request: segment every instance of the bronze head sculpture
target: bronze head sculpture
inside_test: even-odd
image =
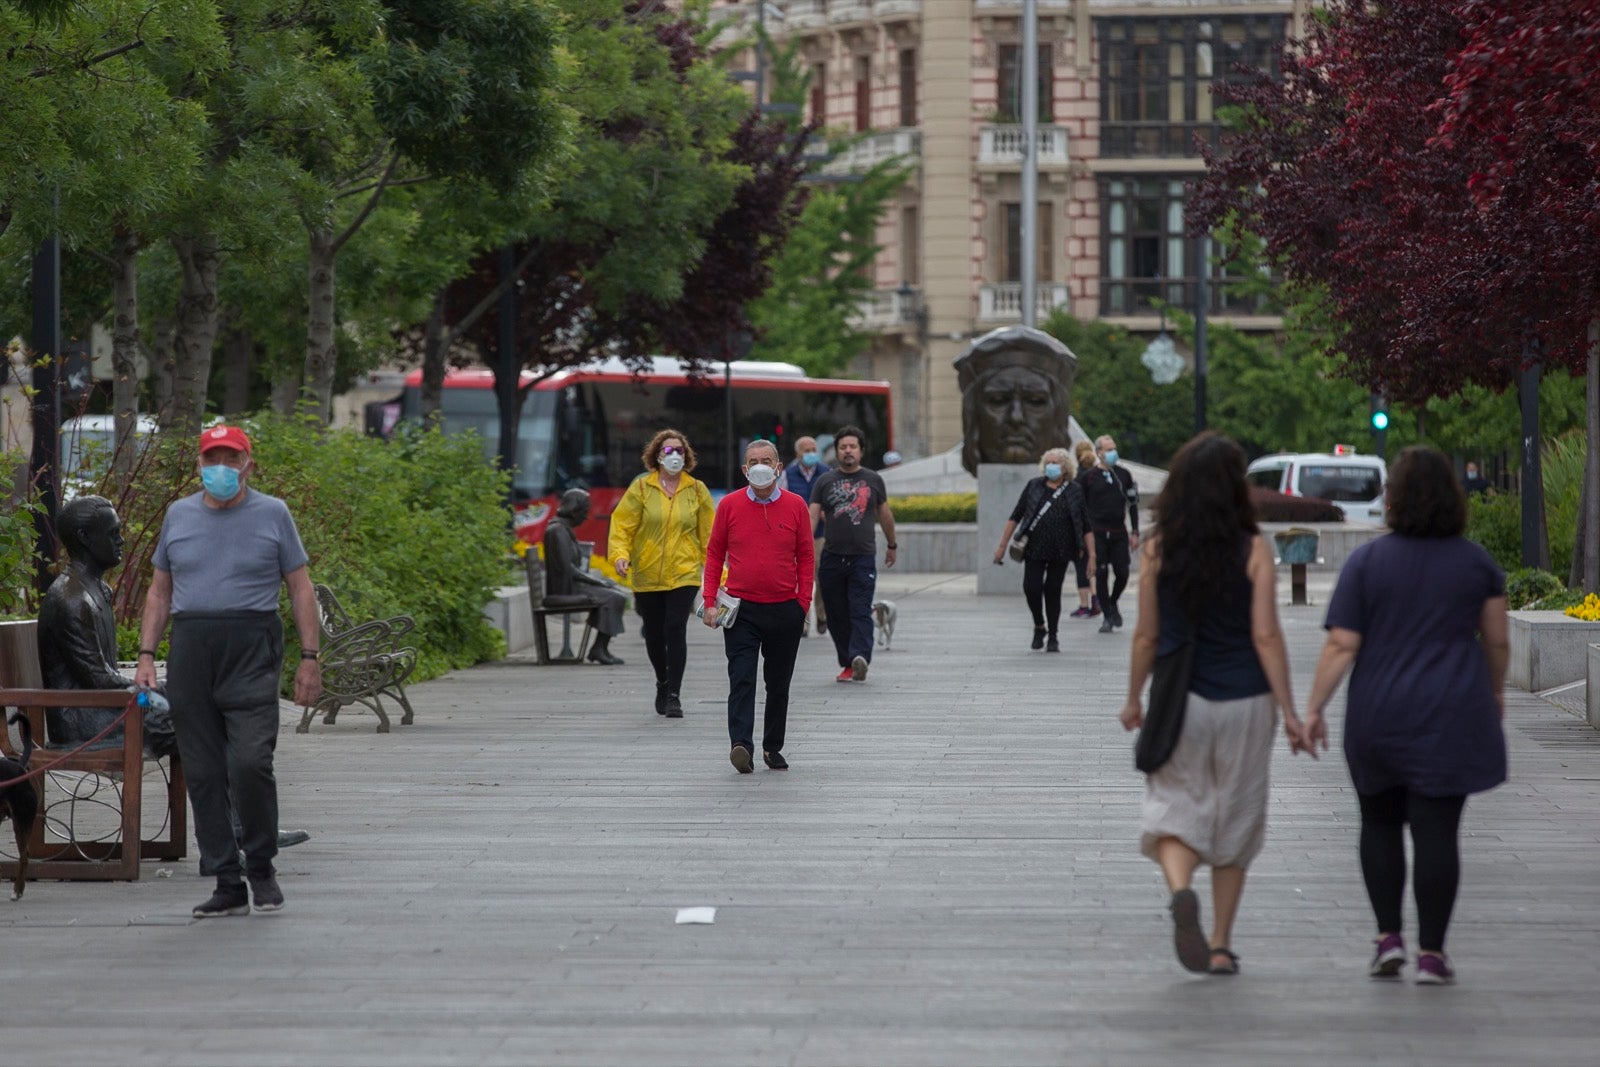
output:
[[[1069,442],[1070,398],[1078,358],[1061,342],[1039,330],[1019,326],[997,329],[972,342],[954,362],[962,395],[963,437],[962,466],[975,476],[980,463],[1034,464],[1045,449]]]

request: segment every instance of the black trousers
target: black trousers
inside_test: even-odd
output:
[[[215,873],[219,884],[241,884],[239,850],[244,851],[247,873],[258,877],[272,874],[278,834],[278,803],[273,761],[279,725],[278,692],[283,659],[283,629],[277,613],[185,614],[173,618],[167,683],[203,869]],[[242,831],[236,841],[230,810],[230,797]]]
[[[1103,610],[1109,607],[1115,609],[1118,601],[1128,582],[1130,557],[1129,552],[1129,538],[1126,530],[1095,531],[1097,564],[1096,573],[1096,590]],[[1108,577],[1114,577],[1114,582],[1108,590]]]
[[[857,655],[871,662],[874,643],[874,625],[872,605],[875,594],[876,560],[872,555],[842,555],[824,550],[818,562],[817,580],[840,668],[848,667]]]
[[[1407,872],[1402,834],[1404,825],[1410,822],[1414,856],[1414,889],[1419,919],[1419,943],[1422,950],[1441,953],[1460,879],[1458,832],[1465,796],[1425,797],[1399,786],[1381,793],[1359,796],[1361,816],[1360,857],[1364,880],[1380,933],[1401,932],[1401,912]]]
[[[634,593],[636,609],[642,620],[642,631],[648,656],[655,672],[657,686],[675,694],[680,693],[687,660],[686,626],[699,590],[699,586],[683,586],[671,590]]]
[[[1075,572],[1076,588],[1080,590],[1090,589],[1092,583],[1091,576],[1089,572],[1087,552],[1080,550],[1078,555],[1073,561]]]
[[[753,734],[758,658],[764,659],[763,678],[766,690],[762,751],[780,752],[784,743],[791,680],[806,617],[797,599],[774,603],[756,603],[746,599],[741,604],[734,625],[724,631],[730,689],[728,701],[729,736],[732,745],[743,745],[754,752]]]
[[[1061,608],[1061,594],[1069,561],[1025,559],[1024,564],[1023,591],[1036,628],[1047,628],[1051,635],[1057,635]]]

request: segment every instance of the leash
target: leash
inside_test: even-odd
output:
[[[34,779],[48,772],[103,739],[124,722],[137,706],[138,692],[131,694],[127,706],[98,734],[47,764],[29,771],[21,776],[0,782],[0,790]]]

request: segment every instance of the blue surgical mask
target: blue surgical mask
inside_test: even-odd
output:
[[[204,490],[215,499],[223,501],[231,500],[240,490],[240,478],[238,470],[223,464],[202,465],[201,473]]]
[[[809,467],[816,467],[820,461],[820,455],[816,452],[806,452],[801,455],[801,461],[804,466]]]
[[[1103,455],[1103,461],[1107,467],[1113,466],[1117,464],[1119,457],[1118,452],[1114,449],[1106,451]]]
[[[1045,464],[1044,473],[1047,479],[1053,480],[1059,478],[1062,474],[1063,470],[1061,464],[1053,462]]]

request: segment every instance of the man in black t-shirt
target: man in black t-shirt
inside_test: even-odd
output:
[[[1104,615],[1099,632],[1109,633],[1123,624],[1117,602],[1127,585],[1131,550],[1138,546],[1138,490],[1131,473],[1118,465],[1118,455],[1114,439],[1106,434],[1095,441],[1098,465],[1079,476],[1086,494],[1086,510],[1096,543],[1096,578],[1097,592]],[[1108,569],[1115,578],[1108,591]]]
[[[823,545],[817,568],[818,584],[841,669],[837,682],[864,681],[872,655],[874,636],[872,608],[876,577],[874,519],[883,526],[886,543],[886,566],[893,566],[896,556],[894,521],[881,476],[860,466],[866,445],[863,431],[848,425],[835,434],[836,468],[818,477],[811,488],[810,505],[813,524],[823,522]]]

